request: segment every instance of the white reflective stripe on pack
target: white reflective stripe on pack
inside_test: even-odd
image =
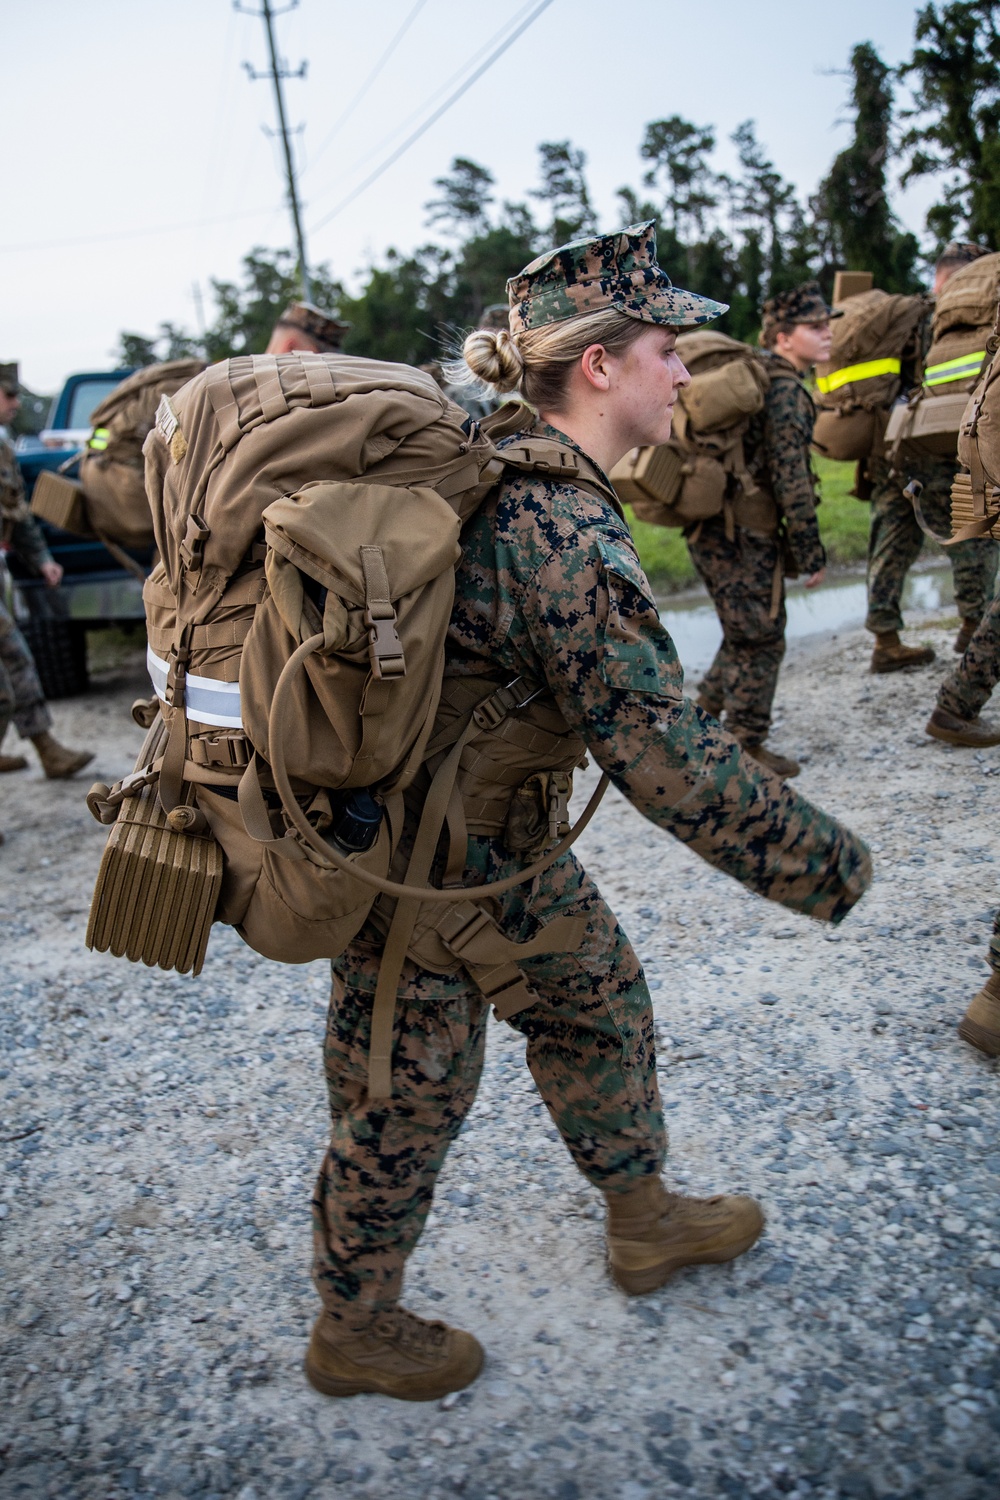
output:
[[[185,678],[185,705],[187,718],[216,727],[239,729],[243,728],[240,704],[240,691],[238,683],[227,683],[194,674],[187,674]],[[158,697],[165,702],[169,664],[154,654],[151,648],[147,648],[147,665],[152,684]]]

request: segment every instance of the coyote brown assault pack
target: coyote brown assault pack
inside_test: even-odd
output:
[[[460,528],[510,467],[560,476],[617,501],[595,470],[556,441],[528,436],[501,448],[428,377],[407,367],[331,354],[238,357],[211,367],[161,404],[145,447],[147,488],[160,560],[144,587],[153,699],[135,705],[136,719],[152,730],[133,774],[114,787],[95,785],[87,801],[96,817],[115,826],[100,870],[87,939],[91,946],[198,973],[212,921],[230,923],[260,954],[289,963],[339,955],[370,915],[387,934],[373,1018],[371,1089],[387,1095],[395,991],[406,954],[443,973],[464,967],[504,1018],[535,1001],[516,960],[578,943],[585,919],[559,919],[525,946],[502,936],[484,905],[492,895],[533,878],[565,850],[596,805],[602,786],[574,831],[567,819],[572,774],[585,748],[536,684],[444,678],[445,640],[453,603]],[[469,832],[495,834],[531,862],[517,875],[474,890],[461,888]],[[531,425],[525,408],[504,406],[491,420],[497,441]],[[170,888],[173,917],[165,922],[157,894]],[[401,844],[405,810],[417,830]]]
[[[120,384],[92,413],[93,430],[79,461],[77,498],[82,489],[82,506],[73,512],[72,499],[66,487],[72,482],[59,476],[41,489],[33,506],[36,512],[72,531],[82,523],[90,533],[120,548],[145,549],[153,544],[153,524],[144,484],[143,445],[154,424],[158,404],[164,395],[171,396],[206,367],[204,360],[188,359],[160,363],[139,370]],[[65,508],[62,519],[52,509],[62,498]]]
[[[610,473],[620,499],[632,505],[637,518],[654,524],[686,530],[711,517],[724,513],[729,533],[735,524],[767,533],[777,530],[778,514],[772,497],[755,484],[747,469],[743,442],[752,417],[761,411],[772,378],[783,378],[778,370],[771,375],[752,347],[715,331],[701,330],[678,336],[676,351],[692,376],[690,385],[679,390],[672,435],[666,444],[632,450]]]
[[[892,410],[884,443],[894,465],[898,468],[908,455],[928,455],[948,458],[956,456],[959,432],[971,390],[976,386],[990,353],[988,346],[1000,291],[1000,252],[981,256],[951,274],[936,301],[932,326],[932,342],[925,359],[923,381],[907,403],[901,403]]]
[[[1000,541],[1000,352],[1000,303],[997,304],[995,321],[987,345],[990,361],[968,400],[962,419],[958,440],[958,457],[963,467],[956,476],[952,488],[952,542],[989,534]]]
[[[831,323],[832,344],[830,361],[816,367],[817,412],[812,445],[831,460],[861,462],[880,449],[890,407],[900,394],[903,357],[917,357],[919,329],[930,308],[929,300],[920,296],[891,295],[878,289],[869,289],[844,298],[834,306],[843,314]]]

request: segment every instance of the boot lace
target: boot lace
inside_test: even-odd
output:
[[[425,1320],[403,1308],[397,1308],[382,1314],[376,1322],[375,1331],[379,1336],[415,1353],[431,1353],[441,1348],[447,1334],[447,1326],[440,1322]]]

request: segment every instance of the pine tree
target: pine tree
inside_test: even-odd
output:
[[[810,204],[824,259],[822,279],[828,293],[831,289],[834,269],[871,270],[876,286],[891,292],[915,292],[921,287],[914,270],[920,249],[914,235],[902,231],[888,201],[887,166],[891,149],[893,99],[890,70],[869,42],[855,46],[849,59],[853,80],[851,102],[854,114],[854,133],[850,144],[838,154]]]
[[[901,152],[909,161],[902,178],[903,184],[925,175],[945,175],[943,198],[927,213],[927,225],[941,246],[960,229],[970,237],[995,249],[1000,248],[1000,34],[997,4],[990,0],[960,0],[940,6],[930,3],[917,13],[914,53],[900,73],[912,81],[914,108],[907,113],[915,122],[902,138]]]

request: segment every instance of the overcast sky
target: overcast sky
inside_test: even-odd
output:
[[[900,0],[629,0],[553,0],[531,26],[380,180],[336,214],[337,206],[470,72],[533,5],[521,0],[305,0],[276,22],[281,51],[292,68],[308,58],[307,78],[286,83],[289,120],[304,127],[297,141],[309,255],[350,283],[391,245],[407,251],[428,237],[423,206],[455,154],[470,156],[495,172],[498,197],[521,198],[537,180],[537,142],[569,138],[587,153],[589,179],[603,228],[617,227],[616,187],[640,182],[639,144],[646,121],[675,113],[718,129],[720,168],[734,164],[727,136],[749,117],[780,171],[808,193],[845,142],[846,60],[854,43],[870,39],[890,64],[909,55],[916,6]],[[28,386],[52,391],[71,370],[107,368],[121,328],[152,334],[163,319],[197,328],[196,285],[211,317],[209,277],[237,277],[241,256],[253,245],[278,247],[290,241],[277,146],[261,129],[275,122],[270,84],[249,81],[241,64],[265,65],[263,23],[218,0],[0,0],[4,39],[0,65],[8,144],[0,254],[0,360],[19,359]],[[406,21],[410,26],[369,90],[335,129]],[[920,230],[928,191],[899,200],[906,222]]]

